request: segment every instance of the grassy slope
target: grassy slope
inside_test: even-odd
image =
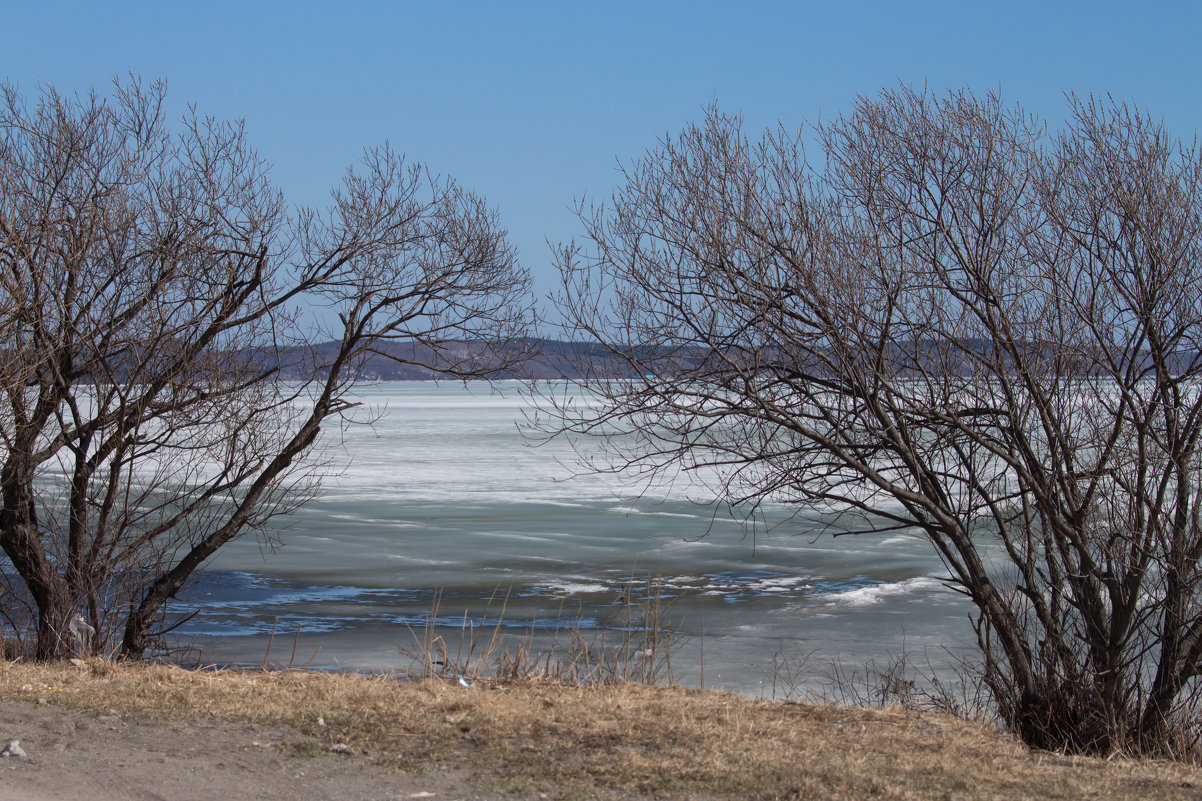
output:
[[[46,665],[0,662],[0,699],[62,704],[95,714],[110,712],[156,720],[208,717],[262,723],[284,723],[405,770],[422,771],[445,766],[472,767],[483,788],[547,793],[552,799],[639,794],[664,797],[738,799],[813,798],[989,799],[1068,798],[1197,799],[1202,792],[1202,770],[1181,764],[1073,758],[1027,751],[1013,740],[981,726],[931,713],[760,702],[725,693],[631,685],[584,688],[535,683],[467,689],[432,680],[404,684],[387,678],[318,673],[198,672],[169,667],[94,663]]]

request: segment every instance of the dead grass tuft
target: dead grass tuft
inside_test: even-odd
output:
[[[730,799],[856,799],[882,797],[905,799],[1072,799],[1085,798],[1196,799],[1202,787],[1202,770],[1176,763],[1073,758],[1030,751],[988,727],[930,712],[768,702],[718,692],[627,684],[586,688],[541,682],[481,683],[470,690],[436,678],[404,683],[389,677],[302,672],[213,671],[91,661],[48,665],[0,662],[0,699],[60,704],[95,714],[117,713],[157,721],[204,718],[291,725],[330,744],[347,743],[354,751],[408,771],[469,768],[483,787],[569,798],[640,794],[656,797]]]
[[[450,680],[507,682],[536,681],[582,685],[641,683],[651,685],[676,683],[672,660],[681,645],[669,616],[673,601],[665,596],[660,574],[650,570],[643,579],[635,579],[635,570],[622,592],[620,605],[601,628],[586,635],[577,625],[558,626],[547,636],[538,636],[532,625],[524,635],[517,635],[505,625],[510,593],[497,590],[477,617],[465,611],[459,626],[439,626],[434,622],[441,619],[441,591],[436,592],[424,626],[409,627],[410,642],[398,648],[409,664],[401,670],[406,680],[439,677]]]

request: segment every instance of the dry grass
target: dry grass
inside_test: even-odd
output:
[[[734,799],[818,798],[979,799],[1197,799],[1202,792],[1202,771],[1184,764],[1074,758],[1032,752],[988,728],[942,715],[896,709],[875,710],[756,701],[730,694],[634,684],[585,688],[534,682],[464,688],[435,678],[406,684],[390,678],[303,672],[190,671],[166,666],[120,665],[105,662],[47,665],[1,662],[0,698],[67,705],[87,712],[169,720],[207,717],[292,726],[331,743],[343,742],[374,759],[410,771],[470,767],[482,786],[568,799],[629,797],[639,794],[656,797]]]
[[[627,581],[619,608],[611,614],[602,627],[587,634],[573,624],[538,633],[532,626],[522,635],[505,625],[510,593],[497,590],[477,618],[465,611],[459,627],[434,624],[440,618],[441,590],[436,592],[424,626],[409,627],[410,643],[397,646],[409,663],[399,670],[404,679],[444,678],[449,680],[518,682],[536,681],[570,685],[589,685],[638,683],[651,685],[676,683],[672,659],[681,646],[669,617],[673,601],[664,597],[664,586],[658,573],[649,572],[644,579]]]

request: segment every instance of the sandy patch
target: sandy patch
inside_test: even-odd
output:
[[[2,701],[0,705],[0,745],[16,737],[27,758],[0,758],[0,801],[209,801],[213,799],[254,799],[288,801],[299,799],[337,799],[341,801],[515,799],[519,796],[476,793],[469,784],[467,771],[411,774],[385,768],[358,755],[325,754],[318,740],[288,727],[205,721],[156,724],[112,714],[96,717],[53,705]]]

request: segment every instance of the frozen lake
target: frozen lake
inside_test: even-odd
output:
[[[614,475],[571,476],[575,455],[563,441],[531,448],[518,429],[525,403],[516,385],[403,382],[363,387],[362,401],[383,413],[372,427],[351,427],[344,447],[330,452],[346,469],[328,481],[322,498],[293,516],[280,550],[265,554],[254,539],[233,543],[208,565],[186,599],[201,612],[177,632],[177,639],[199,649],[202,662],[263,662],[274,627],[271,661],[364,671],[400,670],[409,662],[401,652],[428,623],[449,641],[465,626],[490,631],[498,625],[513,637],[532,631],[543,645],[576,631],[583,639],[622,630],[629,607],[649,591],[661,597],[680,646],[672,665],[677,681],[717,686],[754,694],[771,694],[774,657],[805,658],[808,681],[818,681],[834,661],[852,667],[906,650],[917,662],[945,666],[952,653],[973,647],[968,603],[940,583],[942,568],[932,548],[915,532],[835,537],[828,520],[791,518],[787,506],[766,507],[767,527],[753,531],[708,504],[695,485],[634,499]]]

